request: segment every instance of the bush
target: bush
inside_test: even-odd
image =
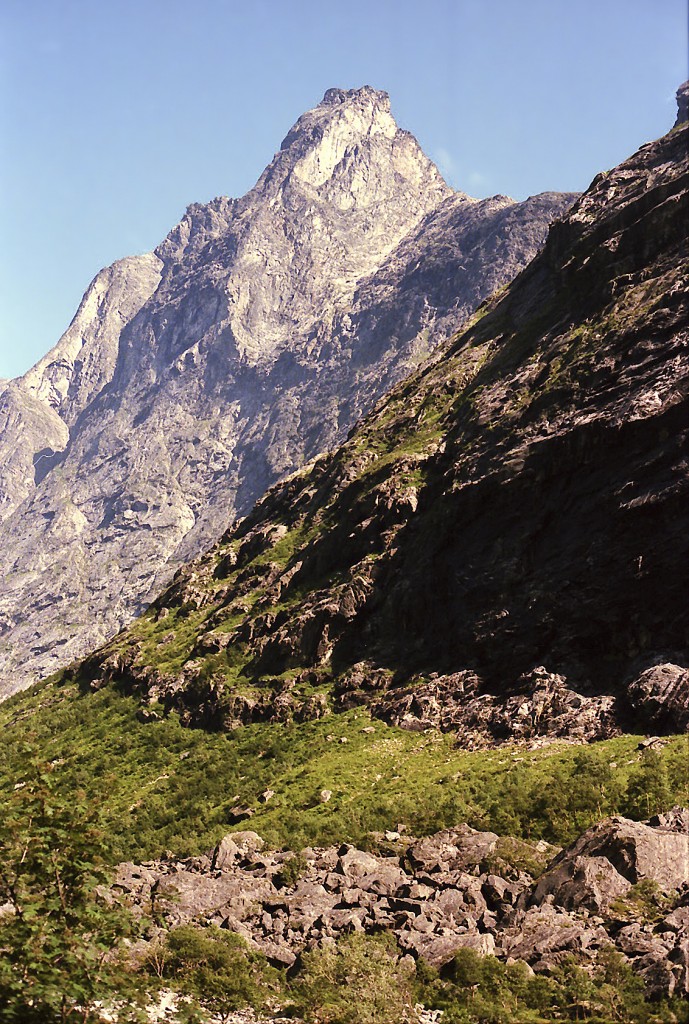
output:
[[[611,911],[625,920],[632,919],[644,924],[659,922],[672,908],[673,903],[672,899],[665,895],[653,879],[642,879],[637,883],[622,897],[614,901],[611,905]]]
[[[295,854],[287,859],[282,865],[276,880],[278,887],[283,888],[293,888],[303,876],[308,868],[308,861],[300,854]]]
[[[460,950],[440,975],[421,965],[417,968],[417,998],[427,1006],[443,1010],[443,1024],[542,1024],[549,1021],[586,1020],[600,1024],[637,1024],[687,1021],[689,1006],[677,1000],[651,1003],[645,1000],[643,983],[615,948],[601,950],[593,970],[581,967],[574,957],[570,957],[549,976],[534,975],[523,962],[505,964],[490,956],[482,957],[471,949]]]
[[[394,939],[388,935],[352,935],[331,946],[326,946],[304,955],[302,969],[295,984],[294,993],[296,1005],[307,1024],[400,1024],[418,1019],[414,1010],[414,973],[400,957]]]
[[[196,1020],[198,1011],[205,1010],[212,1012],[225,1022],[233,1012],[250,1006],[257,1010],[263,1006],[268,996],[281,988],[279,972],[271,970],[264,957],[251,951],[241,936],[214,927],[204,928],[188,925],[172,930],[146,963],[148,972],[173,984],[182,995],[189,997],[189,1002],[183,1003],[182,1016],[190,1021]]]

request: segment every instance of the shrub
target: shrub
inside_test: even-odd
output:
[[[300,854],[295,854],[287,859],[282,865],[276,880],[279,888],[292,888],[303,876],[308,868],[308,861]]]
[[[418,1020],[414,1008],[414,973],[400,957],[394,939],[388,935],[351,935],[330,946],[326,946],[304,955],[302,969],[295,984],[294,992],[296,1005],[307,1024],[400,1024]]]
[[[224,1022],[236,1011],[250,1006],[257,1010],[264,1005],[266,998],[280,987],[279,974],[269,968],[264,957],[251,951],[243,939],[236,934],[213,927],[203,928],[185,924],[175,929],[166,936],[165,940],[149,958],[146,965],[148,972],[172,983],[179,993],[189,998],[189,1002],[181,1005],[188,1020],[194,1020],[199,1010],[211,1011]]]

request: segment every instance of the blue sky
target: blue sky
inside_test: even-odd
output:
[[[0,377],[21,374],[59,339],[94,273],[120,256],[152,249],[181,217],[187,204],[221,194],[240,195],[251,187],[300,113],[319,102],[327,87],[371,85],[388,90],[399,125],[412,131],[452,185],[479,197],[503,192],[519,199],[544,190],[583,190],[598,171],[614,165],[644,143],[670,129],[675,117],[674,91],[687,76],[686,0],[345,0],[333,4],[298,0],[2,0],[0,20]]]

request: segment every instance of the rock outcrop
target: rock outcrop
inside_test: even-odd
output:
[[[479,677],[466,672],[434,678],[405,687],[400,693],[387,693],[371,705],[372,716],[381,718],[388,723],[415,730],[432,727],[455,732],[461,745],[467,748],[489,747],[505,740],[531,743],[531,747],[560,738],[585,742],[607,738],[619,732],[614,697],[607,695],[585,697],[566,686],[564,677],[547,672],[542,666],[519,678],[515,691],[506,699],[499,694],[481,693]],[[467,676],[474,687],[467,687]]]
[[[689,418],[689,283],[684,225],[689,214],[688,125],[684,124],[595,181],[563,220],[553,224],[544,250],[501,295],[494,296],[425,369],[392,390],[339,448],[277,486],[207,554],[183,570],[140,621],[72,672],[88,687],[112,681],[163,712],[174,708],[189,721],[221,727],[287,714],[307,696],[321,699],[318,714],[366,703],[377,718],[410,728],[451,728],[466,747],[518,739],[537,744],[556,737],[580,741],[609,737],[621,729],[684,731],[687,727],[689,484],[686,458]]]
[[[301,851],[297,879],[285,881],[287,866],[294,862],[294,854],[266,850],[260,837],[249,831],[230,833],[210,855],[180,861],[172,860],[120,865],[114,885],[138,908],[171,926],[191,921],[216,925],[237,932],[278,966],[291,966],[303,950],[350,932],[391,931],[401,950],[441,968],[460,948],[525,961],[537,972],[547,972],[572,954],[585,965],[611,945],[625,956],[653,994],[689,995],[689,859],[689,811],[678,809],[663,819],[642,823],[615,817],[594,827],[562,853],[537,880],[503,856],[520,845],[533,861],[546,863],[548,844],[507,843],[493,833],[476,831],[464,825],[419,840],[393,833],[378,837],[384,853],[369,853],[347,845]],[[662,892],[635,901],[633,884],[643,878],[655,882]]]
[[[485,298],[525,266],[543,243],[549,222],[564,212],[575,196],[548,193],[517,204],[503,196],[479,202],[449,188],[410,134],[395,124],[387,95],[367,87],[353,91],[329,90],[321,103],[298,120],[255,186],[245,197],[193,205],[154,253],[122,261],[97,275],[65,337],[26,377],[9,384],[0,398],[0,514],[3,518],[0,602],[0,694],[21,687],[100,643],[140,612],[180,565],[206,548],[237,514],[245,514],[269,485],[342,440],[351,426],[387,390],[429,356]]]
[[[682,84],[677,91],[677,105],[678,109],[675,127],[689,121],[689,81]]]

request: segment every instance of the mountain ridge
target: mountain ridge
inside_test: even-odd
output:
[[[226,533],[219,545],[179,574],[142,620],[70,673],[88,687],[112,682],[138,696],[153,717],[173,709],[191,724],[230,729],[247,722],[309,718],[361,705],[383,720],[415,729],[437,726],[456,731],[459,743],[479,747],[510,739],[601,739],[640,723],[665,731],[687,729],[688,624],[682,606],[686,544],[687,304],[686,240],[682,225],[689,200],[686,122],[595,181],[563,220],[552,226],[544,251],[501,294],[491,299],[426,369],[395,387],[354,430],[342,447],[268,492],[248,517]]]
[[[154,253],[117,263],[94,279],[70,328],[52,352],[0,395],[3,449],[0,506],[5,512],[0,600],[0,656],[4,692],[29,684],[106,639],[145,607],[179,564],[203,550],[236,514],[244,514],[269,484],[336,442],[381,393],[427,356],[485,296],[527,262],[541,244],[548,224],[574,197],[555,193],[510,206],[508,199],[476,201],[452,191],[409,133],[396,128],[387,95],[366,89],[335,92],[296,122],[275,158],[245,197],[192,205]],[[100,292],[110,276],[117,285]]]

